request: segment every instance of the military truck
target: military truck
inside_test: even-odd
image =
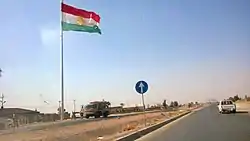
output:
[[[82,118],[86,118],[93,117],[97,118],[102,117],[107,118],[110,113],[110,104],[111,106],[110,102],[106,101],[102,100],[104,101],[95,101],[91,102],[85,106],[82,106],[80,113],[81,117]]]

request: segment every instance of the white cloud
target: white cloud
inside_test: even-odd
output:
[[[60,27],[58,26],[45,26],[41,28],[40,31],[40,36],[43,46],[50,48],[53,47],[58,47],[60,43]]]

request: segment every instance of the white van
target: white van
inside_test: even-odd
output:
[[[232,102],[234,101],[228,100],[222,100],[224,101],[220,101],[218,105],[219,112],[221,113],[228,112],[232,113],[236,113],[236,105]]]

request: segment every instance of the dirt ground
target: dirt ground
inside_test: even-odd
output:
[[[250,112],[250,101],[238,101],[240,102],[236,102],[237,111],[246,111]]]
[[[109,141],[129,133],[145,127],[159,122],[167,119],[181,113],[186,111],[176,111],[174,112],[168,112],[150,113],[138,115],[119,118],[103,119],[99,121],[93,122],[87,122],[75,125],[68,126],[64,127],[53,127],[49,129],[45,129],[36,131],[31,131],[20,133],[9,134],[0,136],[0,141],[95,141],[99,139]]]

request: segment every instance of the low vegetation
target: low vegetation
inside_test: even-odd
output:
[[[234,102],[242,100],[246,101],[250,101],[250,96],[246,95],[245,94],[244,98],[239,97],[239,95],[234,95],[236,96],[230,97],[228,99],[233,101]]]

